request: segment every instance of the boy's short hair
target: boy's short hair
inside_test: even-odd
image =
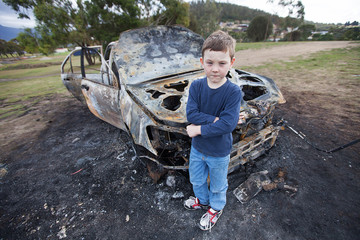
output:
[[[225,32],[219,30],[214,32],[204,41],[204,43],[202,49],[202,57],[204,57],[204,54],[205,50],[209,49],[213,51],[221,51],[225,52],[229,49],[229,54],[231,59],[233,59],[235,52],[235,46],[236,42],[230,35]]]

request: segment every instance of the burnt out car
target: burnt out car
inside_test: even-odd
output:
[[[71,93],[79,100],[86,104],[91,112],[101,119],[127,132],[132,138],[136,147],[146,154],[138,157],[146,159],[163,169],[186,170],[188,166],[188,162],[191,140],[186,133],[186,127],[188,123],[186,117],[186,106],[189,88],[194,80],[205,76],[199,60],[204,39],[199,35],[183,27],[177,26],[157,26],[132,30],[121,33],[118,41],[109,44],[103,55],[94,49],[84,48],[71,52],[64,61],[61,68],[61,77],[64,84]],[[229,79],[240,87],[243,93],[243,99],[240,110],[246,114],[246,123],[238,125],[233,132],[233,145],[229,169],[229,173],[244,163],[256,158],[273,146],[281,127],[272,125],[273,111],[276,104],[285,102],[284,98],[274,82],[268,78],[236,69],[231,69],[228,75]],[[84,60],[90,56],[96,61],[91,66]]]

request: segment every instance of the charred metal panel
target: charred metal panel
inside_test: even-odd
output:
[[[117,44],[114,48],[115,60],[119,70],[120,79],[126,84],[137,84],[151,79],[155,79],[167,76],[191,71],[202,68],[199,59],[201,56],[201,50],[204,39],[200,36],[185,28],[178,26],[157,26],[153,27],[137,29],[121,33],[120,38]]]
[[[230,172],[234,171],[240,164],[244,164],[247,162],[255,159],[261,155],[267,150],[271,148],[274,144],[279,132],[282,127],[276,127],[271,125],[260,131],[259,132],[251,135],[239,142],[234,144],[233,145],[230,156],[229,171]]]
[[[179,123],[186,123],[186,105],[188,97],[188,90],[192,81],[197,78],[204,77],[203,71],[199,71],[194,73],[193,73],[161,80],[154,81],[133,85],[127,85],[128,91],[132,93],[143,105],[142,107],[151,112],[153,116],[160,120],[164,120]]]
[[[157,155],[157,151],[153,147],[150,142],[150,141],[146,132],[146,126],[156,126],[156,122],[152,118],[146,114],[139,104],[135,102],[133,98],[127,93],[125,89],[121,89],[120,107],[122,114],[123,119],[128,128],[129,133],[132,137],[135,143],[146,148],[155,155]]]
[[[63,83],[68,90],[73,96],[84,104],[85,104],[85,99],[80,88],[81,84],[82,75],[79,73],[74,73],[72,58],[74,51],[73,51],[66,57],[61,66],[61,78]]]
[[[235,69],[231,69],[229,74],[230,80],[240,86],[243,90],[243,95],[244,99],[254,100],[258,101],[259,100],[265,101],[271,104],[275,104],[279,103],[281,104],[286,102],[282,94],[272,79],[259,75]],[[246,93],[254,95],[253,97],[247,96]],[[253,88],[253,90],[249,90],[249,88]],[[259,94],[262,92],[264,94]]]
[[[121,129],[126,130],[122,117],[120,110],[119,101],[119,90],[115,88],[105,85],[97,83],[87,80],[82,80],[81,84],[81,88],[86,100],[87,105],[91,112],[99,118]]]
[[[81,75],[71,74],[61,74],[61,78],[63,82],[63,83],[70,93],[77,99],[84,104],[86,103],[86,102],[81,90]]]

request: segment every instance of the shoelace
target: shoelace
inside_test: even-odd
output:
[[[194,208],[199,206],[200,207],[201,207],[201,203],[200,205],[198,198],[195,198],[194,203],[192,206]]]
[[[204,226],[206,230],[211,229],[211,223],[214,224],[213,220],[216,216],[218,213],[217,211],[213,213],[212,214],[211,209],[210,209],[206,212],[207,213],[203,215],[201,219],[201,223],[204,220],[206,224],[206,226]]]
[[[194,198],[194,204],[191,205],[191,207],[195,209],[197,207],[199,207],[202,208],[200,207],[204,205],[200,204],[198,198]]]

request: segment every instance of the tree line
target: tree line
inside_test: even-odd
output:
[[[24,49],[15,39],[10,41],[6,41],[2,39],[0,39],[0,55],[3,55],[7,57],[7,59],[10,55],[11,57],[20,56],[24,55]]]
[[[53,52],[56,47],[65,47],[71,44],[79,46],[106,45],[112,41],[116,40],[121,32],[129,29],[153,25],[170,25],[177,24],[185,26],[189,26],[189,4],[181,0],[98,0],[94,1],[84,0],[24,0],[20,1],[14,0],[3,0],[4,3],[12,7],[18,14],[19,18],[30,19],[28,12],[32,11],[36,21],[36,25],[34,29],[27,28],[18,35],[17,40],[24,48],[26,52],[32,53],[39,52],[46,54]]]

